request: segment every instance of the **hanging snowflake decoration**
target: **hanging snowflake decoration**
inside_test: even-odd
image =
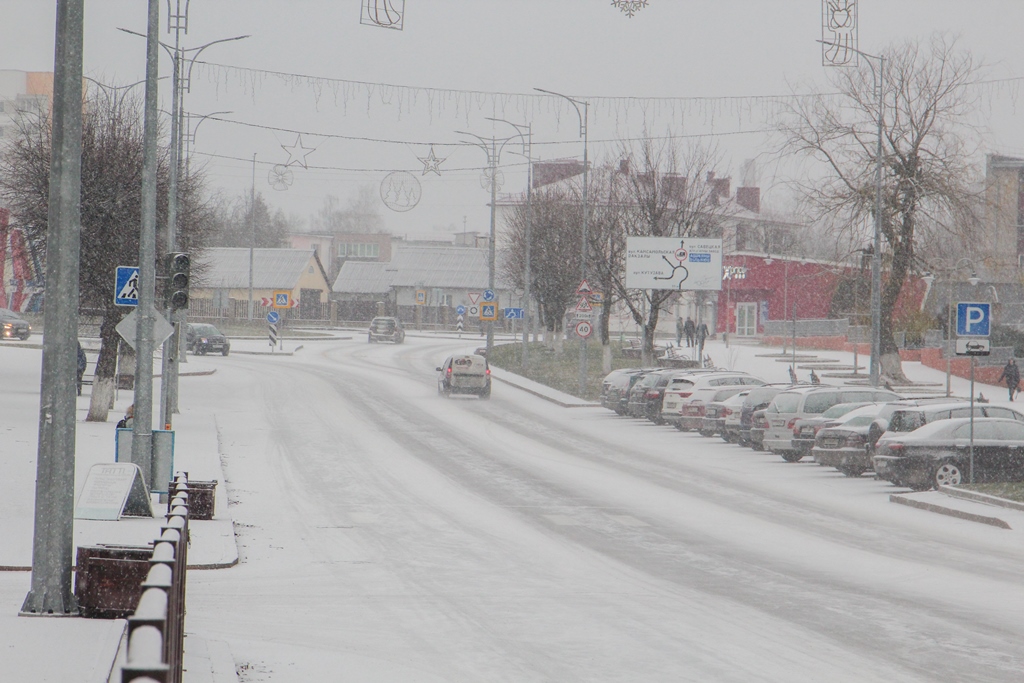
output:
[[[429,172],[433,172],[440,176],[441,174],[439,166],[447,159],[445,158],[437,158],[434,151],[433,145],[431,145],[428,155],[425,157],[417,157],[424,165],[422,175],[426,175]]]
[[[629,17],[632,18],[636,12],[648,5],[648,0],[612,0],[611,4],[619,9]]]
[[[369,25],[398,30],[402,30],[404,23],[405,0],[362,0],[360,24]]]
[[[397,212],[409,211],[417,205],[421,197],[421,187],[418,179],[413,175],[405,171],[397,171],[388,174],[383,180],[380,187],[380,195],[384,204],[390,209]]]
[[[485,189],[490,189],[492,174],[494,174],[494,184],[496,192],[500,190],[504,182],[503,173],[499,170],[492,170],[489,166],[482,171],[480,178],[481,187]]]
[[[277,164],[273,166],[268,175],[268,182],[275,191],[285,191],[292,185],[294,178],[292,171],[284,164]]]

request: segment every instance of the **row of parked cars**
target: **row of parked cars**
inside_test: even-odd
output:
[[[1024,481],[1024,412],[1013,406],[978,403],[973,406],[966,400],[947,397],[904,397],[890,390],[861,386],[838,387],[820,384],[770,384],[745,372],[702,369],[631,368],[612,371],[602,382],[601,405],[621,415],[645,419],[684,431],[696,431],[707,437],[719,436],[727,442],[775,453],[789,463],[809,457],[852,478],[873,470],[877,477],[916,490],[963,483],[974,481]]]

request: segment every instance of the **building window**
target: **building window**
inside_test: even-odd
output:
[[[362,258],[375,258],[379,257],[379,253],[380,245],[376,243],[343,243],[339,245],[339,255],[342,256]]]

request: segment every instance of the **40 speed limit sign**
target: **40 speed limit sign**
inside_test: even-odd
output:
[[[593,325],[588,321],[583,320],[576,323],[575,328],[575,333],[582,338],[588,338],[593,333]]]

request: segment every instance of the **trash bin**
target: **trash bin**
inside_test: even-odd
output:
[[[188,480],[189,506],[189,518],[196,520],[211,520],[214,514],[215,506],[215,491],[218,481],[198,481]]]
[[[86,618],[115,619],[126,618],[134,613],[143,591],[142,586],[148,574],[154,546],[98,545],[77,547],[75,593],[79,606],[80,614]]]

